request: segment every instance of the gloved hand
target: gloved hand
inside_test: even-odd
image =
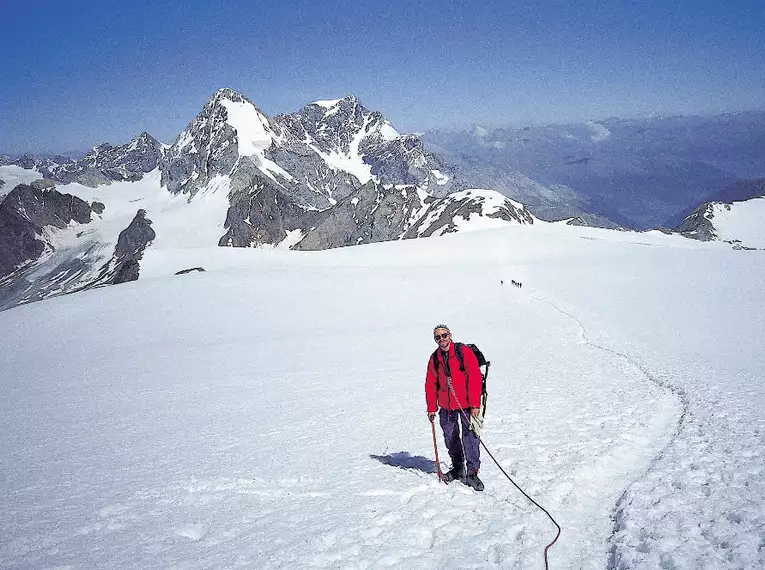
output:
[[[428,412],[428,418],[431,423],[433,423],[436,415],[436,412]]]
[[[480,438],[483,426],[483,419],[478,415],[470,415],[469,425],[470,429],[474,432],[476,436]]]

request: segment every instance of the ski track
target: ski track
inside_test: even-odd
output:
[[[619,552],[619,545],[615,538],[620,532],[624,532],[628,525],[622,505],[627,499],[630,489],[634,487],[637,482],[645,479],[665,456],[667,452],[675,443],[686,424],[686,418],[690,407],[688,395],[683,388],[668,381],[660,379],[639,363],[626,354],[594,342],[590,339],[584,326],[577,317],[548,300],[534,296],[538,301],[548,304],[557,311],[574,321],[579,328],[581,337],[585,343],[612,356],[623,359],[642,373],[647,380],[672,393],[681,403],[682,409],[674,432],[667,443],[652,460],[643,473],[635,478],[620,496],[615,505],[611,517],[613,524],[613,530],[608,540],[610,553],[607,570],[617,570],[621,568]]]
[[[637,261],[624,273],[623,282],[610,293],[603,292],[594,276],[573,269],[572,281],[583,280],[576,292],[562,289],[548,276],[541,280],[552,286],[544,289],[545,297],[556,295],[557,306],[577,306],[578,322],[588,322],[587,336],[599,339],[592,344],[630,360],[653,382],[673,392],[683,407],[673,435],[637,479],[625,487],[612,513],[613,524],[609,540],[608,570],[703,570],[765,568],[765,521],[762,451],[765,440],[762,416],[762,366],[758,357],[762,313],[753,308],[761,306],[762,289],[756,278],[741,279],[739,287],[721,303],[715,301],[716,290],[744,275],[757,275],[759,258],[740,259],[714,255],[711,260],[695,259],[685,271],[697,275],[698,297],[689,301],[682,287],[668,284],[654,258]],[[649,311],[642,311],[646,290],[661,292]],[[619,315],[611,321],[599,322],[601,314]],[[625,294],[628,282],[635,292]]]

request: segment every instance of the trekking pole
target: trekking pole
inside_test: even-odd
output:
[[[438,455],[437,443],[434,424],[434,420],[431,420],[431,424],[433,437],[435,456],[438,478],[439,482],[443,481],[442,477],[442,473],[440,467],[440,463]]]

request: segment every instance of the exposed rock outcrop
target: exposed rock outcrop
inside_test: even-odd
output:
[[[147,219],[145,210],[139,209],[131,224],[120,233],[114,254],[114,262],[115,269],[109,282],[116,284],[138,280],[140,267],[139,263],[147,246],[156,237],[156,233],[151,227],[152,221]]]
[[[26,185],[22,184],[15,187],[0,203],[0,278],[10,274],[21,265],[37,259],[47,250],[53,249],[51,245],[45,238],[46,228],[64,229],[72,222],[86,224],[90,222],[92,209],[88,203],[70,194],[62,194],[53,189],[50,182],[41,181]]]

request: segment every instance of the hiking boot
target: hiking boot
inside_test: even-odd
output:
[[[466,476],[462,481],[466,485],[470,487],[479,492],[484,490],[484,485],[477,475],[477,472],[472,472]]]
[[[459,466],[453,468],[447,472],[443,474],[443,481],[447,483],[457,480],[463,479],[464,475],[465,475],[464,471],[464,467]]]

